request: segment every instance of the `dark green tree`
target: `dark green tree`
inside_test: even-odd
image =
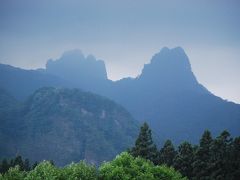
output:
[[[196,151],[194,158],[193,167],[193,174],[194,178],[192,179],[197,179],[197,180],[201,179],[205,179],[206,180],[210,179],[211,171],[211,165],[210,161],[211,157],[211,145],[213,140],[210,132],[211,131],[205,130],[200,140],[200,144]]]
[[[167,166],[171,166],[173,165],[173,161],[176,155],[176,152],[174,146],[171,141],[172,140],[167,140],[162,148],[161,147],[160,154],[160,164],[166,164]]]
[[[20,172],[21,171],[25,170],[24,169],[24,163],[21,156],[19,155],[13,160],[13,164],[12,167],[16,167],[14,166],[19,165]]]
[[[154,166],[154,164],[147,160],[139,157],[135,158],[128,153],[124,152],[123,152],[110,162],[105,163],[100,166],[99,171],[99,180],[128,180],[132,179],[137,180],[188,180],[172,168],[170,168],[164,165],[160,166]]]
[[[181,174],[188,177],[188,178],[192,178],[193,174],[192,175],[193,168],[192,166],[194,158],[194,150],[191,144],[187,142],[183,142],[178,148],[178,151],[173,163],[174,168],[178,170]]]
[[[232,179],[234,180],[238,180],[240,176],[240,137],[236,137],[232,143],[232,148],[230,153],[231,157],[230,162],[231,160],[231,165],[232,171],[231,169]]]
[[[4,173],[7,172],[10,166],[7,160],[8,159],[3,159],[0,166],[0,173]]]
[[[232,179],[231,166],[232,162],[230,161],[231,151],[232,138],[230,136],[229,132],[225,131],[223,131],[217,138],[213,140],[211,148],[211,165],[210,165],[212,170],[211,177],[211,179]]]
[[[138,156],[149,160],[156,164],[158,160],[158,154],[156,145],[153,142],[152,137],[151,130],[146,122],[141,126],[140,132],[137,139],[135,143],[135,146],[130,150],[130,154],[134,156],[134,157],[138,157]]]
[[[35,161],[31,168],[33,170],[39,163],[36,161]]]
[[[55,164],[53,160],[48,161],[54,166],[55,166]]]
[[[24,170],[26,171],[30,171],[31,169],[30,163],[28,159],[25,159],[24,162]]]

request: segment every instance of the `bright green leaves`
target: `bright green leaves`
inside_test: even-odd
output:
[[[171,168],[164,166],[154,166],[154,164],[153,163],[149,161],[139,157],[135,158],[128,153],[124,152],[119,155],[112,161],[104,164],[100,167],[99,172],[100,179],[109,180],[113,179],[118,180],[123,180],[121,179],[128,180],[147,180],[145,179],[152,180],[183,180],[186,178],[183,178],[181,174],[177,172],[172,168]]]

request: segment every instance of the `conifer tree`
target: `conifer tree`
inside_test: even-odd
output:
[[[178,148],[178,151],[173,163],[174,168],[178,170],[181,174],[190,178],[192,177],[192,173],[193,169],[192,166],[194,155],[194,150],[191,144],[187,142],[183,142]]]
[[[152,137],[151,130],[146,122],[141,126],[140,132],[137,139],[135,143],[135,147],[133,147],[130,151],[130,152],[134,157],[138,157],[139,156],[146,159],[150,160],[156,164],[158,160],[158,154],[156,145],[153,142]]]
[[[211,176],[212,179],[232,179],[231,169],[230,154],[231,150],[232,138],[230,138],[230,136],[229,132],[225,131],[223,131],[217,138],[213,140],[211,148],[211,167],[212,171]]]
[[[21,171],[24,170],[24,164],[21,156],[19,155],[14,159],[12,167],[16,167],[14,166],[19,165]]]
[[[3,159],[0,166],[0,173],[4,173],[8,171],[10,165],[9,165],[7,160],[5,159]]]
[[[39,163],[36,161],[35,161],[31,168],[33,170]]]
[[[232,171],[232,179],[235,180],[239,179],[240,175],[240,137],[236,137],[232,143],[232,150],[230,154],[231,154],[231,160],[230,158]]]
[[[176,152],[174,147],[171,141],[172,140],[167,140],[164,145],[162,149],[160,151],[160,164],[166,164],[167,166],[171,166],[173,165],[173,161],[176,155]]]
[[[24,170],[26,171],[30,171],[31,169],[30,163],[28,159],[25,159],[24,162]]]
[[[194,157],[193,168],[193,174],[194,178],[192,178],[198,180],[201,179],[210,179],[211,171],[211,166],[210,162],[211,154],[211,144],[213,140],[210,132],[211,131],[205,130],[200,140],[200,144],[196,151],[196,153]]]

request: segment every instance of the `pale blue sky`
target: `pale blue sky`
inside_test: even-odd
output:
[[[78,48],[82,50],[84,54],[93,54],[98,58],[104,60],[106,64],[109,78],[114,79],[119,79],[126,76],[136,76],[140,73],[144,63],[148,63],[152,55],[165,46],[171,47],[182,46],[188,55],[194,72],[200,82],[215,94],[229,100],[240,103],[240,1],[236,0],[160,0],[40,0],[0,0],[0,62],[5,63],[24,68],[32,68],[43,67],[48,59],[53,58],[57,58],[65,51]]]

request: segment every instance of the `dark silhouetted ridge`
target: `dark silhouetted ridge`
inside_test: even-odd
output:
[[[75,50],[64,53],[58,60],[49,60],[46,66],[46,70],[30,71],[0,65],[0,86],[16,97],[20,96],[25,97],[40,87],[48,86],[61,87],[73,87],[96,93],[112,99],[126,108],[132,114],[134,118],[140,121],[147,121],[154,132],[158,134],[161,139],[172,139],[175,143],[186,141],[196,142],[204,130],[209,129],[215,135],[226,129],[234,136],[239,135],[240,129],[240,105],[226,101],[214,95],[199,83],[192,71],[190,62],[188,57],[181,47],[172,48],[172,49],[165,47],[153,56],[148,64],[144,65],[142,72],[137,78],[125,78],[116,82],[108,80],[104,62],[95,58],[91,55],[86,57],[79,50]]]
[[[7,133],[3,129],[8,129],[2,123],[0,135],[1,143],[0,146],[1,150],[5,149],[0,152],[0,157],[12,156],[17,153],[34,161],[40,161],[45,159],[52,160],[59,165],[64,165],[73,161],[77,162],[84,159],[90,163],[99,164],[105,160],[109,160],[113,158],[119,153],[132,146],[137,135],[138,129],[138,123],[132,117],[123,107],[104,97],[88,92],[84,92],[77,89],[71,89],[47,87],[38,90],[31,95],[25,103],[19,109],[20,113],[8,120],[13,120],[20,117],[19,123],[10,128],[15,130],[12,138],[5,139],[1,139],[2,137],[6,137]],[[6,145],[7,145],[9,151],[6,151]],[[5,109],[0,109],[0,113]],[[12,115],[14,112],[9,110]]]
[[[48,60],[47,64],[46,65],[46,70],[47,72],[58,76],[69,81],[74,82],[88,81],[95,80],[105,80],[107,79],[107,75],[104,62],[101,60],[96,60],[95,56],[90,55],[86,57],[82,54],[80,50],[73,50],[71,51],[65,52],[59,59],[55,60]]]

